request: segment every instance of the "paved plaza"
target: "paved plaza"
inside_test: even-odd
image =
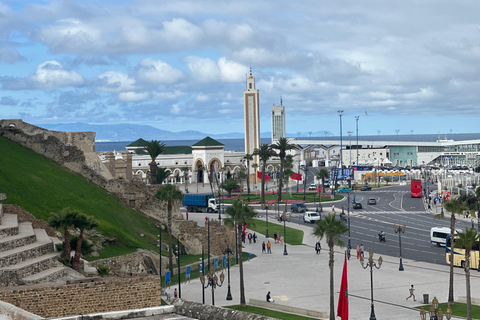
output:
[[[272,254],[262,254],[261,247],[262,242],[267,240],[264,235],[258,234],[257,244],[245,242],[244,251],[256,254],[256,258],[244,263],[245,289],[247,304],[250,299],[265,301],[266,292],[270,291],[276,304],[329,313],[329,281],[328,248],[324,238],[322,242],[321,254],[316,256],[314,248],[317,238],[311,235],[312,228],[307,225],[287,222],[287,226],[303,230],[304,234],[303,246],[287,246],[288,255],[283,255],[283,244],[272,244]],[[374,292],[374,306],[377,319],[420,319],[419,310],[413,308],[423,304],[423,295],[428,294],[430,303],[435,295],[440,302],[446,302],[448,298],[448,289],[449,269],[448,265],[431,264],[403,258],[404,271],[399,271],[399,257],[383,256],[383,263],[380,269],[373,269]],[[364,270],[352,249],[352,256],[348,262],[348,281],[350,320],[368,319],[371,311],[370,304],[371,289],[370,280],[370,268]],[[239,271],[237,266],[231,268],[231,286],[233,301],[226,301],[227,281],[215,291],[215,305],[222,306],[239,304]],[[335,309],[337,305],[344,260],[345,248],[335,247],[334,283],[335,295]],[[198,302],[202,302],[202,286],[198,278],[182,285],[182,299]],[[465,285],[465,277],[463,269],[455,268],[454,296],[456,301],[461,296],[466,296]],[[480,273],[472,269],[471,285],[473,298],[480,298]],[[204,225],[206,216],[217,220],[218,214],[189,213],[189,219],[197,221],[199,225]],[[415,285],[416,301],[406,299],[411,284]],[[212,296],[210,288],[205,290],[205,303],[211,304]],[[374,254],[374,261],[378,259],[379,255]],[[174,286],[167,290],[173,293]],[[352,247],[356,247],[357,243],[352,243]],[[268,239],[273,243],[272,238]]]

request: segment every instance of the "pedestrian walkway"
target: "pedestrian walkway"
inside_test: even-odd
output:
[[[287,246],[288,255],[284,255],[283,245],[272,243],[272,254],[261,254],[261,242],[268,240],[258,232],[257,244],[244,243],[244,251],[254,254],[258,257],[244,263],[245,291],[246,299],[264,300],[269,290],[276,304],[329,313],[329,282],[328,249],[325,239],[321,242],[322,248],[320,256],[315,254],[314,246],[318,239],[311,235],[312,229],[306,225],[291,223],[286,224],[290,227],[304,230],[303,246]],[[441,303],[448,300],[449,266],[432,264],[407,259],[403,259],[404,271],[399,271],[399,258],[382,255],[383,263],[380,269],[373,268],[374,306],[377,319],[403,320],[408,319],[419,319],[419,310],[413,308],[423,304],[423,295],[428,294],[430,303],[435,295]],[[350,320],[368,319],[371,311],[370,302],[370,269],[363,269],[352,248],[352,256],[348,262],[349,300]],[[236,266],[231,268],[231,285],[232,301],[227,301],[227,275],[225,270],[225,283],[215,290],[215,304],[219,306],[235,305],[240,303],[239,296],[239,270]],[[344,258],[345,248],[335,247],[335,258],[334,271],[335,309],[337,304]],[[202,284],[196,279],[182,285],[182,299],[198,302],[202,302]],[[466,296],[464,270],[456,267],[455,272],[454,295],[456,300],[461,296]],[[480,297],[480,276],[473,270],[471,278],[472,297]],[[191,214],[190,218],[203,225],[205,214]],[[205,304],[212,304],[212,292],[210,287],[205,290]],[[416,301],[405,299],[409,294],[409,287],[415,285]],[[213,219],[218,218],[218,213],[208,215]],[[374,259],[376,262],[380,255],[374,254]],[[173,286],[169,290],[173,292]]]

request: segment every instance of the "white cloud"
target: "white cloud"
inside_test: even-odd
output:
[[[183,73],[179,70],[174,68],[168,64],[162,61],[149,58],[146,58],[141,61],[137,68],[136,72],[136,76],[138,80],[143,81],[154,83],[163,83],[167,84],[174,83],[178,81],[183,77]]]
[[[131,91],[135,89],[135,80],[130,78],[127,74],[121,72],[111,71],[107,71],[97,76],[99,80],[96,90],[103,92],[122,92]]]
[[[37,66],[35,74],[28,79],[33,83],[36,88],[45,89],[73,86],[80,85],[83,83],[83,79],[81,75],[74,71],[69,71],[64,69],[62,65],[58,61],[50,60],[52,61],[47,61]]]
[[[209,96],[204,94],[198,94],[195,99],[195,101],[202,102],[208,101],[209,100]]]
[[[174,104],[171,109],[170,112],[172,114],[177,115],[181,113],[181,108],[176,104]]]
[[[145,92],[137,92],[129,91],[127,92],[122,92],[118,95],[120,100],[127,102],[137,102],[145,100],[149,97],[149,94]]]
[[[245,79],[245,76],[249,68],[233,61],[229,61],[224,57],[221,58],[216,62],[208,58],[203,58],[196,56],[188,56],[185,60],[190,71],[193,77],[202,82],[212,82],[216,81],[227,82],[239,82]]]

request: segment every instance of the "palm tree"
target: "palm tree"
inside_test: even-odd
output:
[[[173,260],[172,237],[172,213],[173,203],[183,200],[183,193],[179,190],[173,185],[168,184],[158,190],[155,196],[159,200],[167,202],[167,225],[169,245],[169,269],[172,275],[173,273]]]
[[[248,201],[250,198],[250,177],[249,179],[250,173],[250,161],[253,161],[253,157],[252,155],[247,153],[243,158],[247,163],[246,174],[247,172],[246,180],[247,178],[247,187]]]
[[[317,179],[322,181],[322,189],[326,188],[325,187],[325,180],[330,178],[330,172],[325,168],[321,168],[317,173],[316,177]]]
[[[293,167],[293,156],[291,155],[287,155],[285,159],[283,173],[284,173],[283,178],[283,182],[284,182],[287,189],[288,191],[288,186],[290,178],[293,174],[294,173],[292,169]],[[283,211],[287,212],[288,201],[285,201],[285,210]]]
[[[276,155],[275,151],[272,149],[270,145],[266,144],[262,144],[260,148],[256,148],[253,153],[253,155],[258,155],[260,160],[261,160],[263,165],[262,168],[261,192],[261,199],[260,201],[262,205],[262,208],[265,203],[265,175],[267,162],[271,157]]]
[[[467,316],[467,320],[472,320],[471,296],[470,275],[470,254],[472,249],[476,246],[478,247],[478,243],[479,235],[477,231],[473,228],[469,229],[467,226],[465,232],[458,232],[458,238],[456,242],[457,246],[465,249],[465,262],[464,266],[465,268],[466,284]]]
[[[298,149],[298,146],[294,144],[291,144],[289,139],[284,137],[282,137],[278,139],[277,143],[271,145],[271,149],[277,150],[277,153],[280,159],[280,167],[278,197],[278,198],[279,203],[282,199],[282,187],[283,179],[284,163],[287,151],[291,150],[295,150]]]
[[[243,201],[235,200],[232,205],[227,208],[226,213],[231,217],[224,220],[225,224],[233,227],[235,224],[237,227],[237,239],[238,247],[237,249],[239,257],[240,288],[240,305],[245,308],[246,304],[245,293],[244,278],[243,269],[242,248],[242,244],[241,237],[243,230],[243,226],[246,224],[254,227],[254,222],[253,217],[257,214],[251,207],[247,205],[243,205]]]
[[[64,244],[63,257],[69,260],[70,258],[71,247],[70,242],[69,228],[73,227],[73,222],[79,212],[73,210],[68,207],[61,209],[61,211],[57,213],[52,213],[48,221],[49,225],[54,228],[58,230],[63,230],[64,236]]]
[[[157,184],[157,169],[156,158],[163,152],[165,148],[165,144],[160,141],[154,140],[152,140],[148,142],[143,146],[145,147],[147,152],[151,158],[150,169],[151,174],[150,175],[150,180],[151,184]]]
[[[156,172],[157,178],[156,177],[157,184],[163,184],[164,181],[171,175],[171,171],[168,169],[162,167],[158,167],[157,170],[157,174]]]
[[[225,181],[220,185],[220,188],[225,189],[223,190],[227,191],[227,196],[230,197],[233,190],[237,189],[241,188],[240,187],[237,182],[237,180],[231,177]]]
[[[73,264],[72,268],[77,271],[79,271],[80,260],[82,251],[81,252],[84,234],[85,230],[91,230],[99,226],[99,221],[95,220],[93,216],[88,216],[80,212],[76,216],[73,221],[74,227],[80,231],[77,240]]]
[[[334,277],[333,273],[334,259],[334,245],[339,245],[337,246],[344,247],[344,242],[339,238],[348,231],[348,227],[340,220],[336,220],[334,214],[328,214],[324,220],[317,221],[313,233],[313,235],[317,236],[321,241],[325,236],[329,249],[329,258],[330,280],[330,320],[335,320],[334,299]]]
[[[451,244],[451,248],[455,247],[454,246],[455,222],[456,222],[455,214],[462,214],[462,211],[466,209],[465,204],[457,199],[453,199],[450,201],[444,201],[443,205],[446,210],[451,213],[450,220]],[[450,250],[450,266],[449,289],[449,293],[448,302],[453,305],[454,303],[454,292],[453,288],[454,276],[454,267],[453,263],[454,257],[454,250]],[[441,213],[434,216],[435,219],[445,219],[445,214],[442,207]]]

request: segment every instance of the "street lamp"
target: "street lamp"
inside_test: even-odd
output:
[[[178,297],[181,298],[181,286],[180,269],[180,245],[178,237],[177,238],[177,264],[178,270],[177,268],[178,280]]]
[[[265,237],[268,238],[269,238],[268,225],[268,203],[267,205],[263,204],[261,204],[265,206],[264,207],[266,211],[266,232]]]
[[[342,120],[343,110],[339,110],[336,112],[338,112],[340,119],[340,167],[341,177],[343,177],[343,153],[342,132]]]
[[[375,314],[374,312],[373,291],[373,267],[380,269],[380,268],[382,264],[383,260],[381,256],[378,260],[378,266],[373,259],[373,255],[374,253],[372,249],[370,249],[369,252],[369,256],[368,261],[366,265],[364,265],[364,260],[363,256],[360,257],[360,261],[362,268],[366,269],[366,268],[370,267],[371,288],[371,311],[370,320],[376,320]]]
[[[355,116],[356,122],[356,138],[357,142],[356,143],[357,159],[356,163],[357,169],[358,170],[359,163],[358,162],[359,155],[358,148],[359,147],[358,144],[358,124],[359,116]]]
[[[348,143],[350,144],[349,151],[349,166],[351,169],[352,165],[352,159],[351,146],[352,148],[351,141],[351,137],[353,133],[352,131],[348,131],[347,134],[348,132],[350,142]]]
[[[214,292],[217,286],[221,287],[224,281],[225,276],[224,276],[223,272],[220,274],[220,278],[215,274],[212,265],[206,277],[203,275],[200,276],[200,280],[205,289],[209,287],[210,286],[211,287],[212,295],[212,305],[215,305],[214,298],[215,300]]]
[[[396,226],[396,224],[394,224],[393,227],[394,231],[399,234],[399,246],[400,260],[399,271],[404,271],[404,269],[402,261],[401,241],[401,234],[405,232],[406,226],[404,223],[402,226]]]
[[[428,313],[430,317],[430,320],[443,320],[444,315],[442,310],[438,308],[438,305],[439,305],[438,301],[436,297],[435,296],[430,307]],[[448,305],[447,310],[445,314],[447,320],[450,320],[452,315],[452,311],[450,307],[450,305]],[[427,313],[422,307],[420,311],[420,316],[421,320],[426,320],[426,317]]]
[[[348,244],[347,248],[350,249],[351,249],[351,241],[350,224],[350,190],[348,193],[348,194],[347,213],[348,211]],[[348,250],[349,255],[350,254],[350,250]]]
[[[227,243],[227,249],[225,249],[223,253],[227,255],[227,261],[228,279],[228,288],[226,300],[231,300],[234,298],[232,298],[230,282],[230,254],[233,254],[232,250],[229,248],[228,241]]]
[[[159,252],[159,271],[160,283],[160,287],[162,284],[162,254],[161,256],[162,244],[161,234],[162,232],[163,227],[160,223],[158,224],[159,230],[158,240]]]
[[[284,211],[283,214],[284,230],[284,241],[283,239],[284,245],[284,250],[283,255],[288,255],[287,249],[286,246],[286,211]]]

